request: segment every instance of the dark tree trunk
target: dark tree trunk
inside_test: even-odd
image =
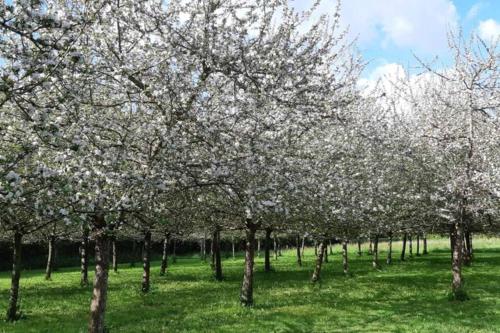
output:
[[[232,237],[232,257],[234,261],[235,259],[235,246],[234,237]]]
[[[275,260],[278,260],[278,255],[277,242],[276,233],[273,238],[274,242],[274,254]]]
[[[167,234],[163,240],[162,258],[160,272],[160,276],[164,276],[166,274],[168,266],[168,247],[169,245],[168,236]],[[202,242],[202,246],[203,248],[203,244]]]
[[[453,261],[454,249],[455,245],[455,241],[454,226],[452,225],[450,225],[450,252],[451,258]]]
[[[374,237],[373,244],[373,254],[372,265],[374,269],[375,269],[379,268],[378,259],[378,235]]]
[[[301,254],[302,259],[304,257],[305,247],[305,235],[302,239],[302,243]]]
[[[261,241],[259,237],[257,240],[257,255],[260,259],[261,244]]]
[[[458,222],[452,225],[451,235],[453,240],[452,242],[453,246],[452,253],[453,253],[452,260],[452,273],[453,277],[452,282],[452,292],[455,299],[461,299],[462,289],[463,289],[462,268],[462,263],[463,233],[462,226]]]
[[[358,239],[357,243],[358,249],[358,256],[362,256],[361,242],[362,241]]]
[[[118,271],[117,254],[116,237],[113,236],[112,239],[112,267],[114,272],[117,273]]]
[[[329,240],[329,254],[332,255],[333,255],[333,247],[332,242],[333,241]]]
[[[319,244],[318,253],[316,260],[315,270],[314,270],[311,281],[314,283],[318,281],[320,279],[320,275],[323,261],[324,260],[325,246],[325,241],[321,241]]]
[[[270,228],[266,228],[265,233],[265,245],[264,243],[265,249],[264,248],[265,254],[264,272],[270,272],[271,270],[270,258],[271,238],[271,234],[272,230]]]
[[[467,244],[468,254],[471,258],[472,260],[473,256],[473,252],[472,237],[472,233],[468,230],[467,229],[466,240]]]
[[[282,256],[282,245],[280,240],[278,237],[277,241],[278,255],[278,256]]]
[[[413,257],[413,253],[412,240],[412,235],[410,235],[412,234],[408,235],[409,249],[409,254],[410,258]]]
[[[48,246],[48,253],[45,277],[46,280],[50,280],[53,268],[54,259],[54,255],[56,238],[54,235],[51,235],[49,239]]]
[[[302,266],[301,253],[300,239],[300,235],[297,235],[296,238],[296,246],[297,260],[297,264],[300,266]]]
[[[326,263],[330,262],[328,260],[328,246],[325,240],[325,244],[324,247],[325,245],[324,258],[324,262]]]
[[[206,259],[206,235],[204,231],[203,239],[201,240],[200,257],[204,262]]]
[[[344,274],[348,274],[349,273],[348,256],[348,247],[347,249],[348,244],[347,239],[343,239],[342,244],[342,252],[343,266],[343,270]]]
[[[405,261],[406,244],[407,240],[407,233],[404,233],[402,243],[402,244],[401,261]]]
[[[143,259],[143,270],[142,283],[142,287],[141,289],[143,293],[145,293],[149,292],[150,288],[150,263],[151,241],[151,233],[150,231],[146,231],[144,236]]]
[[[109,237],[106,233],[106,223],[103,215],[97,215],[94,217],[95,247],[95,259],[96,265],[93,292],[90,309],[89,333],[101,333],[105,332],[105,313],[107,297],[108,283],[109,258],[110,246]]]
[[[464,253],[463,260],[464,264],[468,266],[471,264],[472,258],[472,249],[471,236],[467,226],[466,228],[465,226],[464,235]]]
[[[213,242],[214,259],[215,279],[219,281],[223,280],[222,269],[221,259],[220,244],[220,230],[216,229],[213,234],[213,238],[212,236]]]
[[[89,262],[88,258],[89,246],[89,229],[86,227],[84,227],[83,232],[80,249],[81,271],[81,279],[80,284],[83,288],[83,286],[88,286],[89,283],[88,278],[88,266]]]
[[[416,255],[419,256],[420,256],[420,234],[417,234],[417,242]]]
[[[240,296],[240,301],[242,305],[247,306],[253,306],[253,275],[254,257],[255,235],[257,227],[251,220],[247,220],[246,225],[246,236],[245,257],[245,261],[244,274],[242,286]]]
[[[392,233],[390,233],[389,237],[388,250],[386,263],[389,264],[393,263],[392,262]]]
[[[371,255],[373,254],[373,243],[371,237],[370,238],[369,243],[369,247],[368,254]]]
[[[315,241],[314,245],[315,249],[315,255],[317,258],[318,254],[318,243]]]
[[[427,255],[428,254],[427,239],[425,232],[423,235],[423,255]]]
[[[469,244],[468,249],[469,249],[469,253],[472,259],[474,256],[473,245],[472,234],[469,230],[468,232],[468,240]]]
[[[22,234],[19,232],[15,232],[13,239],[13,259],[11,281],[11,285],[9,301],[8,308],[6,316],[6,321],[15,321],[19,318],[18,309],[19,285],[20,278],[21,272],[21,261],[22,239]]]

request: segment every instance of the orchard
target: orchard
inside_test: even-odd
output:
[[[247,1],[239,0],[99,1],[19,0],[0,3],[0,241],[10,243],[11,273],[8,292],[2,294],[6,323],[0,324],[1,332],[37,322],[29,314],[31,293],[24,294],[24,248],[41,243],[45,269],[34,274],[43,278],[37,284],[55,287],[57,277],[67,273],[57,269],[60,242],[78,247],[69,286],[86,298],[85,330],[92,333],[111,331],[106,314],[114,309],[106,300],[121,288],[136,288],[138,300],[160,290],[154,285],[160,276],[171,280],[185,268],[194,280],[207,273],[210,288],[232,290],[227,301],[242,304],[232,312],[245,316],[258,307],[265,291],[256,287],[288,279],[280,271],[280,263],[304,273],[294,286],[299,290],[311,284],[315,295],[333,278],[350,285],[360,269],[375,273],[411,269],[411,261],[433,264],[431,244],[446,246],[446,264],[428,268],[426,273],[441,272],[448,282],[441,290],[444,307],[465,306],[480,292],[464,282],[464,267],[472,277],[482,258],[475,240],[500,256],[498,238],[500,230],[500,38],[491,41],[450,31],[447,45],[454,61],[444,69],[422,60],[419,73],[405,73],[364,86],[360,77],[367,63],[341,23],[341,4],[325,16],[314,15],[317,5],[300,12],[287,0]],[[176,255],[176,249],[195,257],[196,274],[186,264],[186,254]],[[274,326],[252,326],[251,331],[274,331]],[[166,293],[167,303],[185,302]],[[239,280],[237,290],[229,286],[231,278]],[[0,275],[1,286],[7,285],[7,275]],[[500,292],[497,288],[491,296],[498,301]],[[168,327],[150,331],[179,331]],[[282,331],[303,331],[299,326]],[[225,331],[212,325],[208,331]]]

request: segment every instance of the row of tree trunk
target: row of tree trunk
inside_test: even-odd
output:
[[[112,249],[113,270],[117,270],[117,262],[116,245],[113,237],[106,234],[105,229],[97,227],[104,224],[104,218],[97,216],[94,222],[94,230],[96,267],[89,325],[89,332],[102,332],[104,328],[104,317],[107,295],[107,285],[110,255]],[[453,275],[452,290],[455,292],[462,289],[461,264],[472,259],[472,244],[471,233],[463,229],[459,223],[450,226],[450,238],[452,253],[452,269]],[[247,223],[244,276],[240,296],[241,304],[248,306],[253,304],[253,276],[257,225],[250,220]],[[12,279],[10,296],[7,314],[7,319],[12,321],[17,319],[19,315],[18,302],[21,261],[22,233],[18,232],[14,234]],[[151,231],[145,231],[143,246],[143,263],[142,290],[146,294],[150,289]],[[90,229],[84,229],[80,248],[81,262],[81,286],[89,285],[88,276],[88,260]],[[219,280],[223,280],[220,245],[220,229],[215,229],[212,235],[212,261],[215,278]],[[280,251],[275,238],[271,239],[272,229],[268,228],[265,232],[264,249],[264,269],[266,273],[271,271],[270,254],[273,244],[276,256]],[[327,261],[328,251],[328,246],[325,240],[318,241],[316,265],[312,276],[312,282],[319,281],[321,272],[322,263]],[[50,279],[54,260],[55,244],[55,237],[50,237],[49,242],[49,249],[46,273],[46,278]],[[160,275],[165,275],[168,265],[169,234],[163,239],[163,251]],[[343,268],[345,274],[349,274],[348,251],[348,242],[345,238],[341,243]],[[296,243],[297,264],[301,266],[304,248],[304,240],[297,234]],[[372,262],[373,268],[378,268],[378,237],[374,237],[371,244],[373,258]],[[403,245],[401,255],[401,260],[405,260],[406,247],[408,243],[411,256],[412,250],[411,235],[404,233],[403,238]],[[389,236],[387,263],[390,264],[392,260],[392,235]],[[423,254],[427,254],[427,241],[424,234],[423,239]],[[417,235],[417,255],[420,255],[420,235]],[[361,254],[361,244],[358,240],[358,254]],[[330,253],[332,253],[331,242]]]

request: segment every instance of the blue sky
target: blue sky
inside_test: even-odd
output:
[[[418,62],[414,59],[414,54],[427,61],[433,59],[436,55],[440,58],[438,65],[445,65],[450,61],[447,51],[447,32],[451,30],[456,31],[461,28],[466,37],[474,31],[486,40],[491,40],[496,37],[500,36],[500,0],[343,0],[341,17],[344,26],[349,26],[350,38],[358,38],[358,47],[368,64],[363,76],[367,78],[375,79],[398,63],[411,71],[418,71]],[[332,12],[335,7],[336,0],[323,0],[319,10],[320,14]],[[314,0],[295,0],[295,6],[301,9],[307,8]]]

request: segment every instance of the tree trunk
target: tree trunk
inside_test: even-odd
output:
[[[232,237],[232,255],[234,261],[235,259],[235,246],[234,237]]]
[[[117,255],[116,238],[114,235],[112,238],[112,267],[114,272],[117,273],[118,271]]]
[[[53,267],[54,253],[56,237],[52,234],[49,239],[48,248],[48,254],[47,261],[45,279],[50,281],[52,272]]]
[[[416,255],[419,256],[420,256],[420,234],[417,234],[417,246]]]
[[[19,232],[15,232],[13,242],[13,259],[11,279],[11,285],[9,302],[6,317],[6,321],[15,321],[19,318],[18,309],[19,285],[21,271],[21,261],[22,239],[22,234]]]
[[[282,256],[282,245],[279,239],[277,239],[277,240],[278,256]]]
[[[84,227],[83,232],[80,249],[81,271],[81,279],[80,284],[83,288],[83,286],[88,286],[89,283],[88,278],[88,266],[89,260],[88,262],[89,242],[89,229],[86,227]]]
[[[450,250],[451,260],[453,260],[453,257],[455,245],[456,240],[455,238],[455,234],[454,225],[450,225],[449,228],[450,246]]]
[[[452,284],[452,292],[455,299],[461,299],[460,297],[463,292],[462,265],[462,253],[463,241],[462,226],[458,222],[451,226],[452,230],[451,235],[453,239],[452,242],[453,246],[452,267],[452,277],[453,275]]]
[[[316,263],[314,272],[311,280],[313,283],[317,282],[320,278],[320,276],[322,265],[324,259],[323,259],[325,251],[325,242],[323,239],[319,244],[318,255],[316,259]]]
[[[244,276],[240,296],[240,301],[242,305],[247,306],[253,306],[253,275],[254,257],[255,235],[257,227],[250,219],[247,219],[246,226],[247,226],[246,235],[245,258]],[[267,235],[267,229],[266,232]]]
[[[96,265],[94,282],[92,299],[90,309],[89,333],[101,333],[105,332],[105,313],[107,297],[108,283],[109,258],[110,246],[109,238],[105,231],[106,224],[103,215],[98,215],[94,217],[95,230],[95,257]]]
[[[160,272],[160,276],[165,276],[168,266],[168,247],[169,245],[168,236],[167,234],[163,240],[163,245],[162,258]],[[202,246],[203,248],[203,244],[202,242]],[[203,258],[203,253],[202,256]]]
[[[259,237],[257,240],[257,255],[260,259],[261,244],[261,241]]]
[[[213,241],[214,261],[215,276],[216,280],[220,281],[223,279],[222,270],[221,260],[220,243],[220,230],[216,229],[213,234],[213,238],[212,236]]]
[[[371,237],[370,238],[369,243],[369,247],[368,254],[371,255],[373,254],[373,243]]]
[[[413,257],[413,253],[412,240],[412,235],[410,235],[412,234],[408,235],[409,247],[409,254],[410,258]]]
[[[375,269],[379,268],[378,259],[378,235],[374,237],[373,244],[373,254],[372,265],[374,269]]]
[[[317,258],[318,254],[318,243],[315,241],[314,245],[315,249],[315,255]]]
[[[423,235],[423,255],[427,255],[428,254],[427,239],[425,232]]]
[[[296,239],[296,246],[297,260],[297,264],[300,266],[302,266],[301,254],[300,239],[300,235],[297,234]]]
[[[265,245],[264,243],[265,249],[264,248],[265,254],[265,258],[264,271],[266,272],[270,272],[271,270],[270,258],[271,238],[271,234],[272,230],[270,228],[266,228],[265,233]]]
[[[324,262],[326,263],[330,262],[328,260],[328,246],[325,240],[325,247],[324,258]]]
[[[141,289],[143,293],[145,293],[149,292],[150,288],[150,263],[151,241],[151,233],[148,229],[145,234],[144,236],[143,259],[143,268],[142,287]]]
[[[358,256],[362,256],[361,242],[362,241],[358,239],[357,243],[358,249]]]
[[[470,233],[468,230],[468,227],[465,227],[464,234],[464,254],[463,258],[464,264],[468,266],[471,264],[472,258],[472,253]]]
[[[472,261],[473,255],[473,249],[472,238],[472,234],[468,229],[467,232],[466,237],[468,253]]]
[[[302,239],[302,243],[301,254],[302,259],[304,257],[305,247],[305,235]]]
[[[275,260],[278,260],[278,255],[277,242],[276,233],[273,238],[274,242],[274,254]]]
[[[402,244],[401,261],[405,261],[406,244],[407,240],[407,233],[404,233],[402,243]]]
[[[332,242],[333,241],[329,240],[329,254],[332,255],[333,255],[333,247]]]
[[[343,266],[343,270],[344,274],[348,274],[349,273],[348,258],[348,252],[347,243],[348,245],[347,239],[343,239],[342,244],[342,252]]]
[[[386,263],[389,264],[393,263],[392,262],[392,232],[389,236],[388,251]]]

